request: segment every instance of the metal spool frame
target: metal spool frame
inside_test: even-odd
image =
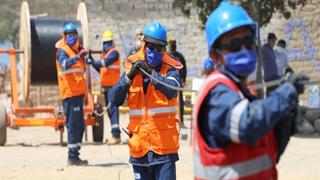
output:
[[[35,69],[35,59],[40,59],[36,56],[41,53],[36,54],[37,51],[32,50],[35,46],[39,44],[33,44],[34,39],[31,39],[38,36],[34,26],[38,27],[47,19],[39,19],[41,20],[34,19],[30,19],[29,7],[27,2],[23,2],[21,6],[20,17],[19,45],[19,49],[25,53],[20,54],[19,58],[22,66],[22,77],[19,89],[22,94],[24,100],[29,102],[30,86],[33,84],[41,84],[34,78],[39,76],[39,72],[35,72],[41,70],[41,64],[38,69]],[[76,19],[69,21],[72,21],[79,25],[79,32],[80,38],[84,47],[87,48],[89,39],[89,33],[87,12],[85,3],[80,3],[78,7]],[[51,73],[49,83],[44,81],[44,84],[57,84],[51,79],[55,79],[55,73]],[[46,65],[53,69],[56,73],[55,62],[51,61],[46,64]],[[49,19],[52,21],[58,22],[61,26],[69,20]],[[45,60],[41,60],[42,64],[46,63],[47,57],[40,57]],[[55,53],[48,56],[54,57]],[[60,37],[60,33],[54,36]],[[46,44],[45,41],[41,43]],[[44,76],[40,78],[45,78]],[[80,22],[78,23],[74,21]],[[62,26],[61,31],[62,33]],[[32,82],[35,81],[36,83]],[[51,77],[54,76],[54,78]]]
[[[10,60],[10,70],[11,92],[11,102],[6,106],[0,106],[0,147],[6,142],[6,132],[3,130],[7,127],[34,126],[47,126],[52,127],[56,130],[60,131],[60,142],[62,145],[62,136],[66,122],[66,120],[59,106],[53,107],[21,107],[18,98],[19,85],[20,87],[20,91],[26,101],[28,100],[30,91],[32,66],[32,42],[30,16],[27,2],[23,2],[21,6],[20,27],[20,32],[19,49],[0,49],[0,54],[2,53],[9,54]],[[103,117],[97,115],[96,111],[97,111],[93,98],[89,72],[87,69],[86,74],[86,81],[87,91],[85,95],[86,100],[83,106],[85,126],[94,126],[93,131],[94,141],[102,142],[103,138]],[[88,46],[88,38],[89,36],[88,21],[85,3],[80,3],[78,7],[77,20],[81,22],[83,30],[83,45],[86,49]],[[17,69],[16,54],[19,54],[19,59],[23,67],[22,74],[22,81],[18,81]],[[50,116],[43,118],[24,116],[27,115],[32,115],[37,113],[43,113],[50,114]]]

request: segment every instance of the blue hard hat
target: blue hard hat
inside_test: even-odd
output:
[[[69,23],[65,25],[63,29],[63,31],[65,34],[68,33],[72,32],[77,33],[77,26],[76,25],[72,23]]]
[[[212,12],[207,21],[205,26],[205,30],[207,42],[208,49],[209,53],[213,45],[215,45],[215,44],[219,37],[220,37],[224,34],[230,31],[243,26],[251,26],[254,34],[255,36],[255,33],[257,26],[256,22],[252,20],[252,19],[242,7],[238,5],[232,3],[225,0],[221,2],[219,6]]]
[[[155,44],[162,46],[166,46],[167,44],[167,33],[165,27],[160,24],[161,23],[155,22],[151,22],[146,25],[143,31],[144,37],[145,35],[144,40],[147,42]]]

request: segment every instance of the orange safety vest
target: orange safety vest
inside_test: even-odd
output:
[[[226,148],[211,148],[205,141],[198,126],[200,119],[198,119],[199,111],[204,100],[208,93],[218,84],[223,84],[235,91],[239,96],[244,98],[243,95],[235,83],[218,71],[216,70],[209,75],[204,84],[204,85],[199,93],[198,100],[195,106],[193,117],[195,119],[194,128],[193,154],[194,156],[194,179],[197,180],[258,180],[273,180],[277,179],[277,172],[275,167],[277,154],[275,137],[273,131],[270,132],[257,142],[255,146],[251,146],[243,143],[232,143]]]
[[[143,75],[140,73],[135,76],[129,89],[128,98],[129,115],[130,121],[128,127],[127,127],[132,136],[129,140],[130,155],[135,158],[139,158],[145,155],[148,151],[152,151],[158,154],[164,155],[165,154],[177,153],[179,148],[179,137],[177,129],[177,121],[176,117],[177,105],[177,98],[169,99],[161,92],[155,88],[153,84],[149,83],[146,94],[143,91]],[[182,64],[179,62],[173,59],[164,51],[162,66],[160,72],[161,76],[166,76],[167,70],[173,67],[178,69],[182,69]],[[127,73],[129,72],[133,62],[145,59],[145,48],[141,48],[137,53],[128,57],[124,63]]]
[[[58,81],[60,92],[61,99],[82,95],[84,95],[86,91],[86,84],[84,76],[84,63],[83,58],[80,59],[73,65],[68,69],[64,70],[63,69],[59,63],[58,57],[58,48],[62,48],[68,55],[69,59],[76,56],[76,52],[75,52],[66,44],[65,43],[58,45],[59,41],[56,46],[57,47],[56,56],[56,65],[57,69]]]
[[[110,66],[106,67],[105,67],[104,63],[104,59],[109,56],[110,53],[117,50],[115,48],[111,48],[107,53],[101,55],[100,58],[103,63],[102,64],[103,67],[100,70],[100,80],[101,86],[112,86],[116,84],[119,81],[120,77],[120,53],[118,59],[111,64]]]

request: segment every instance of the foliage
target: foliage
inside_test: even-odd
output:
[[[254,19],[258,22],[260,26],[266,25],[270,20],[274,12],[278,11],[282,14],[287,18],[290,18],[290,13],[287,7],[294,9],[299,5],[304,5],[306,2],[306,0],[238,0],[241,4]],[[219,4],[223,0],[174,0],[173,7],[181,10],[185,15],[190,16],[191,8],[196,8],[198,16],[203,26],[207,19],[210,14]],[[253,13],[258,12],[260,13]]]
[[[5,41],[11,41],[9,42],[15,43],[18,37],[19,29],[19,17],[21,0],[0,0],[0,43],[1,43]]]

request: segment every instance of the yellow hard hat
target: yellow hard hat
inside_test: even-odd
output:
[[[102,38],[103,42],[108,41],[112,41],[113,39],[113,33],[110,31],[105,31],[103,34],[103,40]]]
[[[138,35],[142,35],[143,33],[143,29],[141,28],[137,28],[135,31],[135,35],[137,36]]]
[[[176,42],[176,44],[178,44],[177,40],[173,35],[169,35],[168,39],[168,43]]]

